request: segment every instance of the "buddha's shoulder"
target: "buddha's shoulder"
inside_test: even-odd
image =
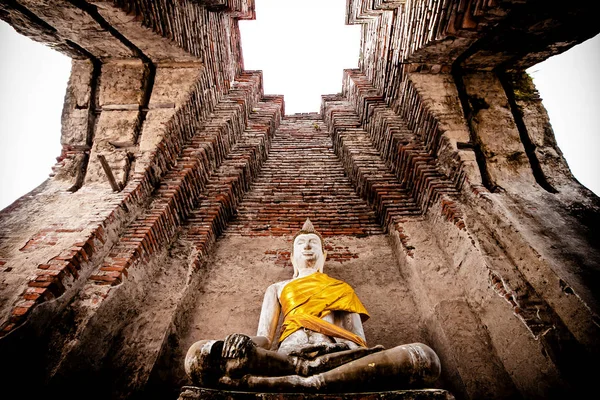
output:
[[[287,279],[289,280],[286,280],[278,282],[271,284],[267,290],[273,290],[280,291],[286,285],[293,280],[291,279]]]

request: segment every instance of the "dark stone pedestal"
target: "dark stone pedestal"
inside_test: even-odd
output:
[[[349,393],[330,393],[326,394],[306,393],[274,393],[242,392],[208,389],[189,386],[184,386],[178,400],[360,400],[455,400],[453,396],[447,391],[439,389],[402,390],[379,392]]]

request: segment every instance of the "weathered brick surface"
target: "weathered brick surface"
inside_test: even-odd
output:
[[[577,40],[584,40],[593,36],[596,31],[587,25],[593,25],[592,18],[581,4],[568,4],[560,3],[544,4],[534,1],[509,0],[503,1],[471,0],[379,1],[352,0],[348,3],[347,24],[363,24],[363,34],[359,67],[379,92],[388,100],[395,98],[404,79],[404,74],[410,71],[412,65],[436,72],[449,72],[454,61],[458,59],[466,68],[492,70],[497,66],[524,69],[573,46]],[[548,21],[552,21],[555,36],[551,38],[543,33],[548,27]],[[577,29],[575,21],[585,26]]]
[[[457,202],[445,196],[441,198],[442,210],[442,215],[444,215],[446,219],[454,224],[460,229],[465,229],[466,226],[463,218],[463,214]]]
[[[324,102],[326,121],[333,137],[334,147],[359,195],[369,201],[377,212],[380,224],[387,229],[388,225],[396,222],[398,217],[402,216],[419,215],[420,211],[405,186],[398,182],[393,173],[389,171],[379,153],[373,146],[367,134],[360,126],[360,122],[349,102],[325,98]]]
[[[1,18],[12,26],[17,32],[64,54],[74,59],[81,60],[87,59],[87,55],[80,49],[75,48],[58,32],[50,25],[30,11],[13,1],[0,3],[0,12]]]
[[[176,93],[177,98],[170,97],[176,107],[162,126],[159,140],[155,147],[143,154],[144,169],[140,168],[122,192],[103,204],[96,221],[92,221],[86,232],[90,235],[82,237],[77,243],[85,243],[95,240],[95,231],[102,228],[112,230],[121,228],[129,222],[134,213],[152,192],[156,183],[161,181],[163,175],[177,163],[177,158],[185,144],[195,132],[194,127],[209,116],[219,95],[207,74],[201,70],[190,76],[189,88],[185,86],[185,90]],[[69,274],[48,278],[43,266],[29,285],[40,287],[51,288],[55,297],[62,294],[75,283]],[[7,321],[2,325],[4,334],[21,324],[31,308],[46,298],[41,296],[35,303],[23,303],[20,299],[15,302],[13,308],[18,315],[18,320],[11,322]],[[262,90],[259,86],[261,81],[259,73],[242,75],[238,79],[243,92],[244,82],[252,82],[255,88],[252,95],[254,100]],[[104,271],[104,282],[114,282],[123,271]],[[69,262],[78,264],[81,252],[64,260],[62,270],[68,270]],[[61,168],[67,168],[68,164],[60,162],[55,169],[60,176]],[[73,156],[84,162],[81,152],[73,151]],[[165,92],[158,89],[157,103],[161,101]],[[125,162],[124,168],[128,166],[129,158],[124,156],[118,162]],[[82,168],[76,165],[72,170],[75,175]],[[247,104],[243,111],[247,114],[252,105]],[[125,168],[119,178],[126,179]],[[86,196],[91,192],[85,189],[81,196]],[[129,217],[123,218],[124,211],[131,213]],[[86,269],[93,267],[91,263],[86,263]],[[233,94],[232,101],[237,102],[238,98]],[[161,79],[156,87],[160,88],[163,81]],[[57,257],[67,257],[61,252]],[[107,133],[113,134],[115,130],[108,130]],[[169,80],[165,79],[163,84],[169,84]],[[49,263],[45,261],[40,265],[44,266]],[[145,242],[138,248],[144,248]],[[136,258],[141,255],[134,252]],[[156,131],[148,134],[156,135]],[[76,279],[82,279],[80,274]],[[63,278],[70,278],[66,282]],[[87,271],[83,276],[89,275]],[[103,251],[107,251],[105,245]]]
[[[385,103],[363,75],[346,70],[344,90],[349,101],[332,97],[324,97],[323,110],[329,128],[332,132],[336,149],[360,195],[369,200],[377,210],[382,224],[386,229],[389,224],[398,223],[403,217],[422,215],[441,193],[455,193],[460,186],[462,178],[460,172],[455,173],[454,182],[448,179],[437,166],[434,156],[439,138],[436,129],[422,131],[422,136],[416,136],[408,127]],[[361,118],[367,122],[363,128]]]
[[[463,174],[466,182],[472,186],[481,185],[481,177],[470,135],[453,78],[449,73],[409,73],[403,85],[402,92],[390,106],[399,115],[405,120],[409,128],[420,133],[421,138],[427,138],[428,150],[433,152],[437,157],[438,164],[446,175],[455,177]],[[435,148],[430,145],[435,143]]]
[[[226,155],[230,155],[230,150],[242,135],[248,116],[248,110],[260,92],[260,74],[245,74],[238,79],[239,83],[217,104],[209,122],[198,129],[183,149],[173,168],[162,178],[160,186],[154,194],[154,199],[149,209],[128,227],[121,238],[120,244],[113,248],[101,267],[89,279],[101,284],[119,284],[127,275],[127,269],[134,266],[140,261],[146,260],[172,239],[177,229],[189,216],[192,211],[205,196],[204,192],[210,177],[223,162]]]
[[[44,295],[37,298],[35,302],[20,300],[14,303],[13,316],[3,324],[3,334],[21,324],[32,307],[50,298],[58,297],[80,277],[78,271],[84,263],[88,269],[93,265],[86,263],[94,251],[98,238],[103,242],[103,235],[97,233],[110,226],[110,230],[128,220],[121,215],[127,210],[131,212],[138,207],[143,199],[151,194],[153,182],[161,179],[162,174],[176,163],[176,158],[184,142],[189,139],[190,127],[207,116],[210,110],[203,98],[210,98],[211,91],[198,90],[183,94],[190,98],[174,115],[165,128],[166,133],[163,140],[150,157],[151,161],[144,174],[137,174],[129,186],[111,201],[103,204],[97,221],[91,221],[90,228],[86,229],[89,235],[84,237],[70,248],[38,266],[38,271],[28,284],[29,287],[41,287],[52,297]],[[104,282],[113,282],[119,278],[121,271],[106,271]],[[174,232],[171,225],[169,231],[163,231],[161,239],[164,240],[165,234]],[[259,86],[260,77],[253,78],[255,88]],[[195,85],[200,88],[207,82],[201,79]],[[145,242],[138,249],[135,245],[133,250],[144,248],[149,251]],[[203,101],[204,107],[200,108],[198,100]],[[27,290],[21,295],[30,297]],[[241,77],[242,82],[252,76]],[[254,97],[259,89],[254,89]],[[140,253],[133,253],[139,258]]]
[[[151,28],[140,24],[139,20],[135,18],[131,18],[132,13],[128,13],[127,8],[114,6],[116,2],[110,0],[91,0],[87,2],[96,6],[99,14],[104,19],[145,55],[154,63],[189,62],[196,62],[200,61],[198,57],[188,52],[174,43],[169,37],[154,35]],[[148,40],[148,36],[152,36],[152,40]]]
[[[239,32],[237,25],[231,17],[253,16],[253,2],[239,0],[227,2],[232,14],[212,11],[193,1],[185,0],[179,3],[176,8],[169,0],[152,1],[142,0],[119,0],[114,3],[127,12],[137,15],[141,18],[142,24],[161,36],[171,39],[179,46],[188,52],[200,58],[205,64],[214,83],[218,90],[227,90],[229,83],[242,71],[241,60],[241,48],[239,44]]]
[[[25,254],[33,261],[16,261],[19,265],[18,272],[13,277],[14,285],[10,291],[3,290],[3,296],[16,299],[9,310],[2,309],[2,335],[5,335],[24,322],[31,310],[40,303],[60,297],[90,271],[92,258],[102,254],[104,245],[110,242],[107,237],[107,230],[112,231],[114,224],[123,219],[123,215],[113,208],[123,200],[119,199],[115,202],[109,202],[96,209],[97,217],[88,216],[89,222],[75,227],[69,220],[52,223],[31,236],[18,251]],[[7,236],[4,245],[19,239],[18,232],[15,237]],[[8,250],[7,246],[2,246],[2,253]]]
[[[472,128],[474,140],[478,145],[480,151],[485,159],[486,169],[490,187],[498,186],[507,189],[513,184],[522,185],[533,184],[535,180],[532,170],[516,125],[512,117],[507,97],[497,76],[492,73],[480,72],[464,76],[465,92],[476,106],[472,107]],[[484,92],[479,91],[482,86],[488,89]]]
[[[200,200],[197,210],[190,216],[184,237],[192,242],[196,248],[200,258],[205,257],[219,235],[224,231],[235,212],[244,195],[248,191],[267,157],[274,136],[280,121],[284,100],[280,97],[272,97],[260,102],[253,108],[248,120],[248,124],[240,140],[232,149],[207,186],[206,192]]]
[[[513,73],[503,76],[504,82],[511,90],[507,92],[513,113],[522,125],[517,124],[520,130],[525,131],[521,133],[526,135],[528,140],[524,147],[531,163],[535,163],[539,169],[535,179],[539,181],[540,174],[548,185],[556,190],[571,181],[572,175],[569,169],[561,151],[558,147],[546,110],[530,76],[523,72]]]
[[[148,92],[152,90],[152,85],[154,78],[154,72],[140,60],[124,62],[107,62],[102,65],[97,83],[97,100],[94,105],[101,111],[96,118],[89,140],[91,147],[89,158],[86,168],[85,184],[109,181],[98,157],[105,157],[117,183],[121,188],[126,185],[134,155],[133,153],[140,134],[142,123],[146,116],[144,108],[148,107]]]
[[[83,9],[87,4],[83,2],[76,5],[66,0],[24,0],[18,2],[38,18],[54,28],[58,37],[68,42],[74,43],[81,48],[100,59],[105,59],[110,57],[121,58],[132,58],[136,57],[135,53],[125,44],[108,32],[95,17]],[[70,29],[75,25],[79,29]]]
[[[52,168],[51,177],[67,182],[74,186],[80,185],[83,178],[82,166],[86,164],[92,141],[93,127],[96,117],[95,113],[96,103],[94,88],[98,68],[89,60],[76,60],[72,61],[71,73],[67,87],[61,121],[61,140],[62,150],[57,162]]]
[[[436,158],[441,144],[441,131],[435,118],[423,111],[416,103],[411,108],[416,115],[411,115],[407,123],[399,116],[380,98],[373,96],[374,89],[364,76],[356,71],[347,71],[344,83],[344,88],[346,95],[357,111],[374,145],[400,181],[406,184],[412,195],[423,210],[442,193],[455,193],[460,189],[463,179],[462,165],[458,163],[443,173]]]
[[[237,209],[237,215],[229,227],[227,232],[253,236],[287,235],[294,234],[308,217],[321,228],[321,233],[326,236],[337,235],[359,235],[378,234],[380,230],[375,221],[375,215],[363,201],[357,197],[350,183],[344,175],[344,169],[333,151],[331,139],[321,118],[316,114],[308,114],[301,116],[288,116],[282,122],[275,135],[268,158],[251,190]]]
[[[125,307],[122,312],[127,313],[127,300],[136,299],[136,281],[147,279],[155,274],[152,270],[144,271],[151,260],[173,238],[177,229],[193,209],[201,203],[200,209],[208,211],[194,215],[190,220],[192,227],[198,227],[198,223],[210,225],[211,233],[198,236],[197,230],[190,235],[199,251],[199,259],[193,263],[201,263],[209,248],[227,222],[227,216],[237,203],[266,156],[269,142],[276,129],[283,107],[283,100],[279,97],[265,98],[264,102],[256,103],[262,94],[261,74],[256,72],[239,75],[230,92],[216,105],[209,121],[204,124],[201,118],[195,121],[196,130],[185,128],[192,136],[173,130],[163,141],[172,152],[162,151],[162,157],[179,154],[176,160],[166,160],[169,170],[164,176],[149,174],[160,170],[150,168],[147,174],[136,177],[119,196],[126,196],[121,206],[134,213],[141,199],[150,194],[149,179],[156,179],[163,182],[153,194],[153,200],[148,209],[141,212],[140,216],[121,235],[109,254],[102,258],[103,263],[89,275],[76,300],[69,307],[78,318],[78,325],[71,328],[76,338],[86,344],[86,333],[98,318],[106,318],[121,307]],[[11,322],[3,327],[7,333],[15,329],[35,305],[61,295],[67,289],[59,285],[65,281],[63,272],[53,273],[53,266],[39,265],[40,272],[32,286],[49,288],[38,297],[29,288],[15,305]],[[69,345],[52,350],[61,360],[67,360],[61,370],[68,372],[82,350],[72,350]],[[143,349],[137,347],[139,351],[146,351],[151,360],[161,348],[149,345]],[[138,356],[127,351],[112,361],[116,363]],[[170,329],[170,318],[152,329]],[[109,354],[98,349],[86,351],[96,357]],[[103,334],[106,340],[114,340],[114,330],[110,329]],[[162,333],[152,330],[143,334],[158,339]],[[138,278],[130,283],[127,278],[131,269]],[[184,124],[197,115],[187,113]],[[143,369],[139,374],[149,374],[151,370]],[[130,201],[134,193],[136,202]],[[176,306],[171,312],[178,313]],[[124,382],[125,388],[132,383]],[[182,281],[184,293],[186,282]],[[124,326],[114,322],[113,326]],[[76,193],[84,193],[85,188]]]

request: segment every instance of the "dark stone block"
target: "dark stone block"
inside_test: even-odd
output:
[[[178,400],[285,400],[382,400],[455,400],[454,396],[446,390],[436,389],[402,390],[375,392],[351,393],[329,393],[325,394],[311,393],[271,393],[249,392],[241,392],[201,388],[192,386],[183,386]]]

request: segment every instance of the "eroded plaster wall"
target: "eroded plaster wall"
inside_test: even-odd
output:
[[[194,341],[202,339],[223,339],[229,334],[237,332],[252,335],[256,334],[263,296],[268,286],[276,282],[292,279],[293,271],[289,257],[292,237],[250,237],[227,233],[217,243],[214,253],[208,261],[203,282],[197,289],[201,293],[192,314],[191,330],[182,342],[182,350],[186,351]],[[386,235],[375,235],[364,238],[351,237],[338,235],[326,239],[326,250],[328,254],[324,272],[333,277],[347,282],[353,287],[372,317],[364,324],[367,341],[370,346],[381,344],[389,348],[399,344],[425,341],[420,316],[404,278],[399,274],[398,266]]]

